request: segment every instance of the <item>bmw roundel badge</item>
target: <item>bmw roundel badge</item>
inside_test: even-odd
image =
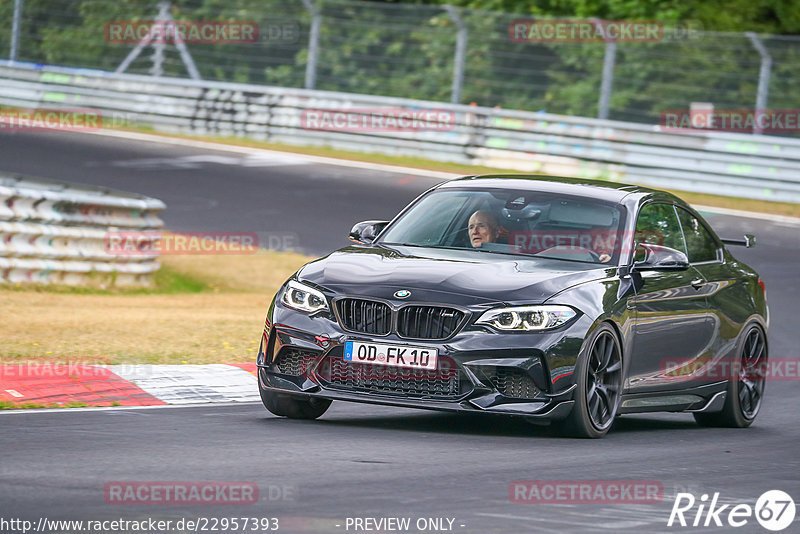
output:
[[[408,290],[399,290],[394,293],[394,297],[402,299],[408,298],[411,294],[412,293]]]

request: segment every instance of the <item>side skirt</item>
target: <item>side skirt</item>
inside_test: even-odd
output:
[[[725,400],[727,382],[724,381],[681,390],[628,394],[622,394],[618,414],[635,413],[660,412],[664,411],[671,412],[712,412],[721,410]]]

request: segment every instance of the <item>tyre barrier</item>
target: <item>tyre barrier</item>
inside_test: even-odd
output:
[[[144,196],[101,188],[15,175],[0,175],[0,282],[82,285],[92,282],[104,285],[150,285],[153,274],[160,268],[157,250],[152,244],[159,239],[158,229],[164,226],[158,215],[166,206],[162,201]],[[109,235],[121,231],[141,231],[148,246],[145,253],[130,254],[109,246]]]

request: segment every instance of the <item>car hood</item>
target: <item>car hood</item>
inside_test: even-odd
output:
[[[393,295],[395,291],[403,289],[412,291],[408,301],[442,302],[465,305],[488,303],[538,303],[571,286],[589,281],[609,278],[608,268],[594,264],[542,258],[525,257],[466,250],[450,250],[397,246],[352,246],[336,251],[328,256],[307,264],[298,274],[299,280],[313,283],[339,294],[368,296],[398,301]]]

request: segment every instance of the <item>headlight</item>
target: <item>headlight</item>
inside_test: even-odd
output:
[[[311,287],[293,280],[290,280],[284,290],[281,300],[283,304],[291,308],[309,313],[311,313],[325,309],[328,309],[327,300],[323,293]]]
[[[485,312],[475,324],[488,324],[500,330],[509,331],[539,331],[553,328],[563,325],[578,314],[568,306],[550,305],[539,305],[535,306],[526,306],[495,309]]]

